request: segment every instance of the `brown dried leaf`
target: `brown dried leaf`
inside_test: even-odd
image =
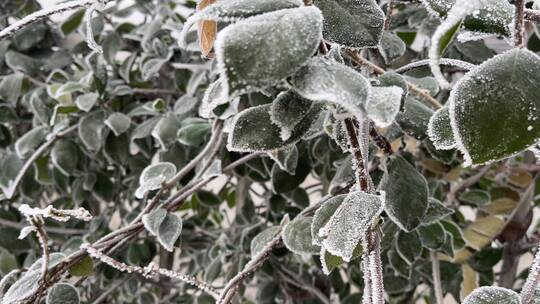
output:
[[[202,20],[198,22],[198,36],[199,44],[203,56],[208,58],[212,58],[213,56],[212,50],[216,36],[217,30],[217,22],[209,20]],[[212,4],[216,2],[216,0],[201,0],[197,5],[197,12]]]

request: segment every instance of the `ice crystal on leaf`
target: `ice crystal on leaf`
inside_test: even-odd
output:
[[[450,121],[449,112],[448,107],[443,107],[435,112],[430,119],[428,126],[428,135],[433,144],[436,149],[443,150],[447,150],[455,148],[456,145]]]
[[[362,237],[371,226],[374,220],[383,210],[383,203],[385,199],[384,192],[380,195],[375,195],[362,192],[350,192],[328,221],[318,232],[319,235],[322,239],[322,244],[325,249],[332,254],[341,257],[344,261],[349,262],[353,256],[354,251]]]
[[[173,163],[163,162],[157,164],[151,165],[144,169],[139,179],[139,188],[136,190],[135,195],[137,198],[142,199],[147,192],[160,188],[162,183],[174,176],[176,172],[176,167]]]
[[[504,288],[500,287],[490,286],[485,286],[476,289],[463,300],[462,304],[495,304],[493,303],[502,304],[520,304],[521,302],[519,294],[509,289]]]
[[[301,254],[319,254],[320,250],[319,246],[313,245],[311,235],[311,225],[313,218],[311,217],[305,217],[299,216],[287,224],[284,228],[282,232],[282,236],[283,242],[287,248],[294,253]]]
[[[221,77],[224,82],[224,96],[234,96],[244,93],[259,90],[272,85],[289,76],[295,72],[308,61],[317,48],[322,37],[322,14],[315,6],[297,8],[286,9],[255,16],[238,22],[227,27],[218,34],[215,44],[217,62]]]
[[[373,87],[371,97],[366,107],[366,110],[369,118],[373,120],[378,127],[387,127],[394,121],[400,109],[401,101],[403,89],[394,85],[389,87]]]

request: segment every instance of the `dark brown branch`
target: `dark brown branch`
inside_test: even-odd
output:
[[[514,37],[514,46],[517,47],[522,48],[524,45],[524,18],[525,0],[515,0],[514,4],[516,8],[515,10],[514,23],[514,29],[513,33]]]
[[[350,146],[351,152],[354,158],[353,161],[355,171],[358,185],[361,191],[367,192],[369,186],[367,174],[366,169],[364,166],[364,161],[361,149],[356,130],[355,121],[351,118],[347,118],[344,122],[347,133]]]
[[[386,154],[388,155],[392,155],[393,151],[390,143],[384,136],[379,133],[375,126],[373,122],[370,122],[370,136],[373,141],[377,146],[379,148]]]

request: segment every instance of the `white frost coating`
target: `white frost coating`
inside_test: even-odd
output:
[[[432,37],[431,44],[429,51],[430,67],[433,74],[442,88],[448,88],[450,85],[443,75],[439,65],[440,56],[439,47],[441,40],[452,28],[456,26],[468,15],[483,8],[487,5],[489,0],[457,0],[455,4],[448,13],[447,17],[436,30]]]
[[[315,57],[310,60],[307,65],[302,68],[293,79],[293,85],[295,90],[303,97],[314,101],[331,102],[341,106],[352,113],[358,116],[362,115],[365,110],[366,105],[371,98],[372,90],[371,86],[367,80],[359,73],[353,69],[337,62],[319,57]]]
[[[463,300],[462,304],[476,304],[489,303],[520,304],[520,297],[517,293],[512,290],[501,287],[491,286],[484,286],[476,289]]]
[[[142,199],[147,192],[160,188],[162,183],[173,177],[176,173],[176,167],[174,164],[167,162],[164,162],[146,167],[141,174],[139,178],[139,186],[135,193],[136,198]]]
[[[221,79],[219,79],[208,86],[204,94],[199,110],[199,115],[204,118],[212,118],[212,111],[218,106],[224,104],[228,102],[228,97],[223,93],[225,93],[223,89],[224,85]]]
[[[393,122],[400,109],[401,99],[403,92],[402,88],[395,86],[389,87],[373,87],[371,97],[366,107],[366,111],[369,118],[373,120],[377,127],[387,127]]]
[[[328,276],[329,274],[330,276],[330,271],[326,262],[325,256],[327,251],[324,247],[321,247],[320,256],[320,260],[323,273],[324,274]]]
[[[92,219],[92,215],[85,209],[81,207],[77,209],[72,210],[64,209],[57,209],[50,205],[43,209],[37,208],[33,208],[26,204],[22,204],[18,209],[21,213],[27,217],[38,216],[46,218],[51,218],[58,221],[62,222],[66,222],[71,218],[79,219],[84,221],[88,221]]]
[[[468,71],[474,69],[477,65],[467,62],[455,59],[447,58],[439,58],[439,65],[454,66]],[[422,66],[429,65],[430,61],[428,58],[424,60],[420,60],[410,63],[395,70],[396,73],[402,73]]]
[[[494,36],[494,34],[490,33],[476,32],[466,30],[458,34],[457,39],[457,40],[462,43],[470,41],[475,41],[485,39]]]
[[[22,228],[18,237],[18,239],[22,239],[26,238],[29,234],[35,231],[37,231],[36,227],[32,225],[33,226],[27,226]]]
[[[94,51],[100,54],[101,54],[103,53],[103,49],[98,45],[94,39],[94,35],[92,27],[92,17],[93,13],[97,10],[102,10],[105,8],[105,4],[98,0],[94,3],[87,9],[85,13],[86,27],[86,41],[89,48]]]
[[[323,17],[321,11],[314,6],[306,6],[298,8],[284,9],[247,18],[227,27],[218,33],[214,45],[218,71],[223,84],[223,95],[228,96],[241,94],[262,89],[281,81],[273,78],[277,72],[283,73],[285,60],[289,58],[289,62],[294,62],[294,66],[289,67],[290,73],[280,78],[284,78],[292,74],[299,68],[309,61],[311,54],[315,52],[322,37]],[[236,79],[237,85],[243,88],[237,88],[235,92],[231,92],[231,80],[228,73],[238,76],[238,72],[232,66],[228,72],[227,64],[229,60],[225,54],[226,43],[231,41],[246,50],[245,56],[259,56],[258,65],[250,68],[249,79],[253,81],[250,83],[244,79]],[[258,52],[254,51],[250,41],[255,42],[266,49]],[[305,56],[306,49],[316,40],[309,56]],[[285,42],[284,38],[288,38],[288,46],[277,45]],[[295,62],[293,57],[301,57],[303,62]],[[261,38],[264,32],[265,38]],[[252,73],[255,69],[257,74]]]
[[[275,10],[296,7],[303,5],[302,1],[298,0],[282,0],[277,3],[271,4],[271,2],[266,0],[220,0],[215,3],[192,15],[186,20],[178,37],[178,42],[180,47],[187,48],[185,39],[190,29],[198,22],[204,20],[220,22],[233,23],[254,15],[261,14]]]
[[[450,121],[451,127],[453,131],[454,137],[456,144],[456,148],[463,154],[464,160],[463,167],[470,167],[473,163],[472,158],[468,150],[465,146],[462,138],[459,132],[459,125],[457,122],[455,111],[455,97],[456,91],[454,88],[450,93],[447,103],[448,104]],[[455,88],[458,88],[462,82],[468,81],[474,76],[480,72],[477,72],[487,65],[495,64],[493,62],[500,58],[505,54],[516,50],[511,49],[503,53],[499,54],[477,66],[477,68],[471,71],[466,74],[455,84]],[[493,159],[493,160],[483,163],[483,165],[487,165],[499,160],[500,159]],[[506,158],[512,157],[522,152],[523,151],[519,151],[511,155],[508,155]],[[536,145],[536,143],[530,146],[524,150],[530,149]],[[521,51],[531,52],[525,49]],[[536,117],[532,117],[529,119],[537,119]]]
[[[450,134],[445,134],[448,136],[444,136],[444,123],[448,122],[450,121],[445,121],[443,115],[447,115],[448,109],[446,106],[437,110],[431,117],[429,121],[428,126],[427,133],[435,148],[439,150],[448,150],[452,149],[456,147],[456,143],[454,137]]]
[[[385,199],[384,191],[379,195],[374,195],[363,192],[351,192],[345,199],[324,227],[319,230],[319,236],[323,238],[323,247],[332,254],[341,257],[345,262],[349,262],[353,256],[353,252],[361,238],[371,226],[372,222],[383,210],[383,202]]]

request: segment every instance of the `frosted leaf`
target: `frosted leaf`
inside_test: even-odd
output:
[[[491,201],[491,197],[490,193],[484,190],[475,189],[471,189],[464,192],[459,195],[459,200],[465,203],[472,204],[478,206],[486,205],[487,204]]]
[[[119,112],[111,114],[105,121],[105,124],[111,129],[116,136],[118,136],[122,134],[128,130],[131,124],[131,119],[126,115],[122,113]]]
[[[293,144],[292,146],[281,149],[268,152],[268,155],[274,160],[281,170],[285,171],[291,175],[294,175],[297,167],[299,155],[297,147]]]
[[[275,227],[270,227],[264,230],[258,234],[253,238],[251,242],[250,248],[251,257],[253,258],[259,254],[270,241],[271,241],[280,233],[281,229],[279,226],[273,226]]]
[[[416,231],[407,232],[403,231],[400,231],[397,236],[395,240],[395,246],[398,254],[406,263],[410,265],[414,263],[416,259],[420,258],[422,251],[422,244],[418,235]]]
[[[319,229],[318,233],[322,240],[323,247],[332,254],[341,257],[344,261],[349,262],[353,256],[353,252],[362,237],[371,226],[373,222],[383,210],[383,203],[385,199],[384,192],[380,195],[375,195],[362,192],[350,192],[323,228]]]
[[[167,162],[162,162],[146,167],[141,174],[139,181],[139,187],[136,191],[135,196],[141,200],[147,192],[160,188],[162,183],[168,180],[173,177],[176,173],[176,167],[174,164]]]
[[[89,112],[99,99],[99,94],[95,93],[91,92],[93,93],[88,93],[78,96],[76,100],[75,99],[75,103],[79,109],[85,111],[85,112]]]
[[[18,239],[23,239],[27,237],[30,233],[37,231],[36,227],[32,225],[31,226],[27,226],[22,228],[18,237]]]
[[[46,299],[46,304],[76,304],[80,303],[80,298],[78,290],[72,285],[67,283],[57,283],[49,290]]]
[[[445,206],[442,202],[434,198],[430,197],[428,201],[428,206],[425,214],[421,222],[421,225],[429,225],[434,223],[448,216],[449,215],[454,213],[454,210]]]
[[[245,152],[258,151],[268,152],[277,149],[281,149],[289,146],[297,142],[306,133],[317,118],[323,107],[321,104],[314,104],[301,122],[298,123],[287,140],[282,140],[281,135],[281,129],[271,122],[270,111],[271,105],[267,104],[260,106],[252,107],[237,114],[233,122],[232,129],[229,134],[227,148],[231,151]]]
[[[493,303],[502,304],[520,304],[521,302],[519,294],[518,294],[512,290],[506,288],[491,286],[484,286],[476,289],[463,300],[462,304],[495,304]]]
[[[96,111],[86,115],[79,120],[78,133],[80,138],[85,146],[89,151],[94,153],[98,151],[101,147],[104,141],[103,138],[103,129],[105,125],[104,123],[105,119],[103,111]]]
[[[447,150],[455,148],[456,144],[451,126],[448,107],[442,107],[434,113],[430,119],[428,126],[427,132],[430,139],[436,149],[441,150]]]
[[[298,254],[319,254],[320,250],[320,247],[312,244],[311,231],[311,225],[313,218],[309,217],[298,216],[293,220],[287,224],[284,228],[282,232],[282,236],[283,242],[287,248],[292,252]]]
[[[159,121],[154,128],[151,134],[158,142],[161,146],[162,150],[167,151],[169,146],[177,140],[177,133],[180,128],[180,122],[174,113],[170,112],[163,117]]]
[[[493,36],[493,34],[480,32],[468,31],[465,30],[458,34],[457,39],[460,43],[464,43],[465,42],[482,40]]]
[[[390,32],[384,32],[381,39],[378,49],[382,56],[386,64],[389,64],[400,57],[404,54],[406,50],[406,46],[402,39],[396,35]]]
[[[334,103],[342,107],[355,114],[362,114],[371,95],[371,87],[369,83],[361,74],[349,67],[329,59],[314,57],[295,74],[292,80],[293,86],[296,91],[305,98],[315,101],[328,102]]]
[[[266,0],[221,0],[199,11],[187,19],[178,38],[179,43],[181,47],[186,47],[185,38],[188,32],[194,24],[200,21],[205,20],[224,22],[235,22],[242,19],[253,16],[283,9],[299,7],[303,5],[302,0],[274,0],[270,1]]]
[[[174,245],[181,233],[183,224],[181,219],[176,215],[171,213],[167,213],[159,228],[157,238],[158,236],[158,240],[165,249],[172,252],[174,248]]]
[[[15,146],[15,150],[19,158],[23,159],[29,157],[39,146],[45,139],[48,132],[47,127],[41,126],[32,129],[26,133],[16,141]]]
[[[467,30],[474,32],[493,33],[503,35],[510,35],[509,23],[510,25],[514,16],[514,6],[505,0],[488,0],[487,5],[483,8],[474,11],[469,16],[465,17],[464,26]],[[427,9],[433,16],[445,17],[456,2],[455,0],[427,0],[422,2]]]
[[[222,163],[220,159],[215,159],[217,160],[213,160],[211,164],[209,165],[207,169],[204,173],[202,177],[205,179],[209,178],[214,177],[220,176],[222,173]]]
[[[419,140],[423,140],[427,137],[427,133],[429,121],[433,114],[433,110],[431,109],[415,98],[414,98],[409,95],[406,99],[403,107],[403,111],[398,113],[396,117],[396,121],[401,129],[407,134]]]
[[[525,49],[514,49],[493,57],[465,75],[456,85],[449,98],[449,115],[458,149],[464,154],[465,165],[477,165],[491,162],[513,156],[535,144],[540,139],[540,102],[534,88],[540,81],[540,57]]]
[[[386,193],[385,210],[389,217],[402,229],[406,231],[411,231],[421,224],[428,207],[428,188],[426,179],[406,160],[400,156],[392,156],[387,159],[385,175],[380,186]]]
[[[441,248],[445,244],[446,240],[446,233],[442,224],[438,222],[429,225],[417,227],[417,231],[423,246],[432,250],[437,250]]]
[[[400,110],[401,100],[403,92],[402,88],[395,86],[389,87],[373,87],[371,97],[366,107],[366,111],[369,118],[379,127],[387,127],[392,123]]]
[[[297,71],[316,51],[322,37],[322,14],[315,6],[306,6],[300,8],[286,9],[251,17],[227,27],[218,34],[215,44],[217,62],[220,76],[224,82],[224,96],[234,96],[248,92],[256,91],[275,84]]]
[[[142,216],[142,221],[146,230],[148,230],[151,234],[156,235],[158,234],[160,225],[161,225],[167,214],[166,210],[161,208],[157,208]]]
[[[446,232],[450,234],[452,237],[452,244],[455,249],[460,249],[465,247],[465,241],[462,229],[456,224],[452,221],[442,220],[441,223],[444,227]]]
[[[281,92],[272,103],[270,110],[270,117],[273,123],[280,127],[282,140],[287,140],[298,123],[302,121],[310,109],[313,103],[312,101],[305,99],[292,91]]]
[[[174,105],[174,113],[180,117],[184,117],[190,114],[195,109],[197,104],[198,104],[199,100],[195,97],[187,95],[184,95],[179,98],[176,101]],[[199,114],[202,118],[203,117],[200,112],[199,110]]]
[[[371,0],[316,0],[312,3],[320,8],[324,16],[324,24],[323,33],[325,40],[354,48],[377,47],[383,33],[384,14],[375,1]]]
[[[408,83],[409,82],[413,84],[419,88],[426,91],[432,96],[434,96],[438,94],[440,90],[439,84],[438,84],[437,80],[433,77],[428,76],[419,78],[408,76],[404,76],[404,77]]]
[[[329,192],[334,194],[334,189],[340,189],[352,183],[354,183],[355,177],[353,170],[352,163],[352,157],[353,156],[349,155],[338,164],[336,171],[330,183],[330,187]]]
[[[66,258],[66,254],[59,252],[54,252],[50,253],[49,258],[48,269],[51,269],[57,265],[61,262]],[[43,259],[42,260],[41,258],[37,260],[28,268],[28,272],[38,271],[41,272]]]
[[[219,106],[228,103],[228,96],[224,95],[223,79],[218,79],[218,80],[209,85],[209,86],[206,90],[201,103],[199,110],[199,115],[204,118],[212,118],[214,109]]]
[[[345,62],[341,52],[342,52],[342,46],[338,44],[332,44],[330,49],[326,57],[340,63],[344,64]]]
[[[319,236],[319,230],[324,227],[347,196],[346,194],[342,194],[330,198],[323,202],[320,208],[317,209],[314,215],[313,220],[311,227],[312,240],[314,245],[322,246],[323,238]]]
[[[331,272],[345,262],[341,257],[333,255],[329,252],[323,247],[321,247],[320,258],[323,273],[326,275],[330,275]],[[363,251],[360,241],[353,252],[353,257],[350,259],[352,260],[361,256]]]
[[[177,140],[181,143],[185,145],[198,147],[204,143],[206,136],[210,131],[212,129],[212,125],[206,120],[197,118],[189,118],[182,121],[181,126],[177,133]]]
[[[33,271],[28,271],[18,280],[9,288],[2,299],[2,304],[6,304],[15,303],[26,298],[30,296],[37,291],[41,277],[41,270],[35,270]]]

